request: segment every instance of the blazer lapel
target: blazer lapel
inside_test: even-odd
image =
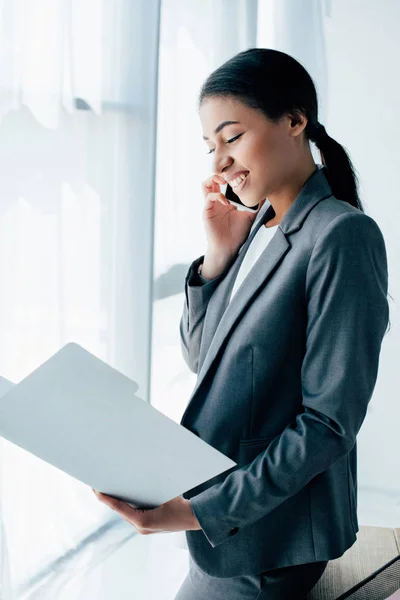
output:
[[[258,263],[252,269],[243,286],[238,289],[231,302],[229,302],[234,284],[245,255],[257,232],[264,223],[272,217],[274,213],[268,201],[269,205],[262,218],[256,223],[246,241],[240,249],[239,254],[234,264],[216,290],[210,300],[203,327],[201,347],[199,359],[199,369],[197,384],[199,383],[200,375],[208,365],[209,357],[207,357],[213,338],[225,330],[227,321],[231,321],[243,307],[243,303],[248,301],[253,289],[256,291],[258,287],[268,275],[279,259],[282,251],[284,251],[287,245],[286,239],[283,235],[282,247],[275,256],[274,248],[275,244],[274,240],[278,229],[268,245],[268,260],[266,265],[263,258],[265,251],[260,255]],[[273,246],[271,251],[271,243]]]
[[[261,225],[274,216],[274,212],[267,198],[265,203],[261,209],[251,228],[247,239],[238,251],[238,257],[225,277],[220,284],[210,300],[203,327],[202,336],[202,340],[199,359],[199,364],[200,368],[203,363],[212,339],[219,323],[229,303],[229,300],[235,280],[247,250]]]
[[[238,257],[226,276],[215,291],[209,303],[203,327],[198,377],[190,399],[181,421],[186,418],[189,408],[193,406],[193,400],[196,394],[233,328],[256,294],[277,268],[291,246],[287,236],[300,228],[311,209],[320,201],[333,194],[325,176],[325,168],[319,164],[317,169],[304,185],[299,194],[283,218],[271,240],[230,302],[229,300],[236,277],[248,248],[260,227],[273,216],[274,212],[268,200],[269,205],[263,215],[255,225],[244,245],[240,249]]]

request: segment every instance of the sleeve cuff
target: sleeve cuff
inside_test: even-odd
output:
[[[201,286],[214,281],[218,279],[221,275],[217,277],[212,279],[208,279],[199,274],[198,271],[199,266],[203,263],[204,259],[204,255],[203,255],[197,259],[190,265],[188,273],[186,280],[187,280],[189,286],[194,287]]]
[[[207,499],[209,495],[208,492],[213,488],[209,488],[203,492],[189,499],[194,513],[200,525],[201,529],[211,546],[215,547],[227,540],[234,535],[238,533],[239,529],[235,524],[231,523],[227,525],[218,518],[214,516],[213,512],[207,509]]]

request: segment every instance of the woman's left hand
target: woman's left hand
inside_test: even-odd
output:
[[[190,530],[197,530],[201,529],[200,525],[193,511],[189,500],[185,499],[181,496],[176,497],[154,509],[147,509],[135,508],[129,504],[97,491],[92,488],[97,498],[102,502],[118,513],[128,522],[135,527],[140,534],[145,535],[163,532],[172,532]]]

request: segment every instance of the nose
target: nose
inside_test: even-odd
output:
[[[218,175],[222,175],[224,171],[225,171],[229,168],[232,163],[232,160],[226,155],[221,154],[223,153],[217,153],[217,151],[214,152],[212,167],[213,172]]]

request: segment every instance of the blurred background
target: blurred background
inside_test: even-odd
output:
[[[184,279],[190,262],[204,253],[206,241],[203,228],[201,183],[212,171],[197,112],[197,96],[204,78],[216,67],[241,50],[256,46],[275,48],[290,53],[308,69],[316,84],[320,104],[319,119],[330,135],[347,148],[359,175],[361,197],[367,213],[377,221],[385,238],[388,257],[391,329],[384,339],[377,383],[358,441],[359,498],[358,515],[360,524],[400,527],[399,429],[400,406],[395,376],[399,356],[400,238],[396,218],[400,218],[398,183],[400,122],[397,116],[400,3],[393,0],[63,0],[0,0],[0,375],[14,384],[20,381],[69,341],[74,341],[139,383],[139,396],[179,423],[197,377],[185,365],[180,350],[179,323],[184,301]],[[2,439],[0,446],[1,510],[1,594],[1,600],[172,599],[188,571],[188,550],[179,545],[176,534],[142,536],[95,498],[88,487]]]

